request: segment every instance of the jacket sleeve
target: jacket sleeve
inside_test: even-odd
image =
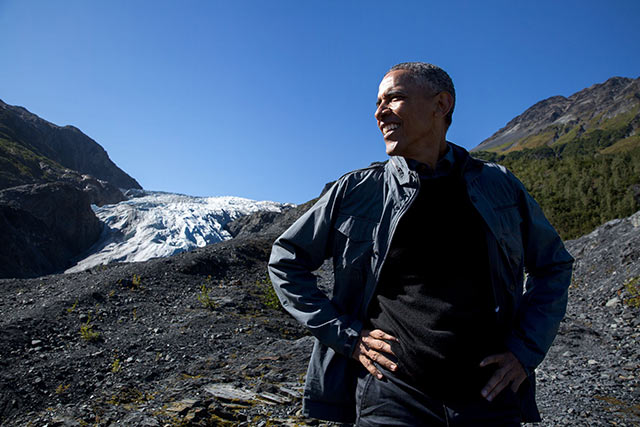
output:
[[[518,180],[523,208],[521,214],[523,218],[522,231],[525,270],[527,277],[524,294],[516,312],[516,323],[507,341],[507,347],[515,354],[529,375],[542,362],[556,335],[561,321],[565,314],[572,271],[573,258],[566,250],[560,237],[546,218],[537,202],[531,197],[522,184]]]
[[[340,189],[340,180],[320,198],[317,203],[276,240],[273,246],[268,268],[271,280],[277,295],[284,308],[295,318],[309,329],[312,334],[323,344],[343,355],[350,358],[359,335],[362,325],[360,321],[339,311],[336,307],[318,287],[316,277],[312,272],[319,268],[324,260],[332,256],[332,225],[335,219]]]

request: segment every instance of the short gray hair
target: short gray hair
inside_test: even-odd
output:
[[[455,89],[452,81],[450,77],[444,70],[437,66],[432,64],[421,62],[405,62],[393,66],[387,73],[388,74],[393,71],[402,70],[408,71],[413,79],[421,85],[433,90],[436,94],[444,91],[450,94],[453,98],[453,104],[450,111],[445,118],[448,127],[451,124],[453,111],[455,106]]]

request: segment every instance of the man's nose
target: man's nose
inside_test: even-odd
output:
[[[387,114],[388,114],[389,110],[388,105],[382,103],[377,106],[376,112],[375,110],[374,117],[378,120],[379,120]]]

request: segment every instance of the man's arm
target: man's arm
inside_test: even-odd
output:
[[[521,384],[534,370],[544,358],[556,335],[560,323],[566,311],[568,288],[570,284],[573,259],[566,250],[558,234],[545,217],[538,203],[531,197],[522,184],[515,176],[523,198],[523,209],[521,213],[523,218],[522,232],[525,269],[527,273],[526,291],[517,309],[515,324],[507,340],[508,352],[487,356],[479,366],[497,365],[497,369],[480,393],[491,402],[503,389],[510,387],[515,393]]]
[[[302,216],[276,240],[273,246],[268,268],[274,288],[283,306],[291,315],[308,328],[319,341],[347,357],[351,356],[358,340],[362,326],[361,322],[345,313],[340,312],[336,307],[318,287],[316,277],[313,273],[324,261],[332,255],[332,229],[339,201],[340,180],[323,195],[314,206]]]
[[[545,217],[539,205],[522,186],[524,200],[523,223],[523,238],[525,271],[527,272],[526,290],[516,314],[516,323],[507,341],[508,349],[519,359],[528,376],[541,363],[555,338],[561,321],[565,314],[568,297],[568,290],[571,280],[573,258],[566,250],[560,237]]]

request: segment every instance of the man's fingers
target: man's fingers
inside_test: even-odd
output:
[[[521,376],[523,377],[516,377],[512,383],[511,388],[511,390],[515,393],[517,392],[519,388],[526,378],[526,376]]]
[[[394,354],[391,348],[390,344],[385,341],[379,339],[375,339],[370,337],[363,337],[362,342],[368,347],[377,351],[392,354]]]
[[[377,329],[375,330],[362,332],[360,341],[364,348],[363,352],[373,361],[379,364],[383,367],[391,371],[395,371],[397,369],[397,365],[386,357],[384,354],[388,354],[395,355],[388,341],[397,341],[397,339],[381,330]]]
[[[499,369],[494,373],[485,386],[482,390],[481,393],[483,397],[490,401],[505,388],[507,384],[504,384],[505,378],[505,370]]]
[[[376,367],[370,357],[370,351],[361,339],[356,347],[352,356],[355,360],[359,361],[365,368],[369,372],[373,375],[380,379],[382,378],[382,375]]]
[[[372,362],[374,362],[391,371],[395,371],[397,369],[397,365],[382,354],[372,350],[367,350],[366,354]]]
[[[489,356],[480,363],[481,367],[487,366],[491,364],[498,364],[498,368],[481,391],[482,396],[491,401],[501,392],[510,385],[511,391],[516,392],[526,377],[526,374],[520,363],[512,353],[507,352],[505,353]]]
[[[387,341],[397,341],[396,338],[378,329],[373,331],[365,330],[361,331],[359,342],[354,350],[352,357],[357,360],[373,375],[380,379],[384,378],[382,374],[376,366],[376,364],[389,370],[394,372],[398,366],[384,355],[389,354],[394,355],[390,345]]]
[[[492,364],[501,362],[502,360],[502,355],[498,354],[494,354],[496,355],[491,355],[482,360],[480,364],[481,367],[485,367]]]
[[[365,368],[370,373],[379,379],[382,379],[383,377],[382,373],[378,370],[374,363],[371,360],[371,359],[364,354],[359,355],[359,360],[361,363]]]
[[[374,329],[376,330],[368,331],[368,336],[381,340],[396,341],[398,341],[396,337],[390,335],[379,329]]]

